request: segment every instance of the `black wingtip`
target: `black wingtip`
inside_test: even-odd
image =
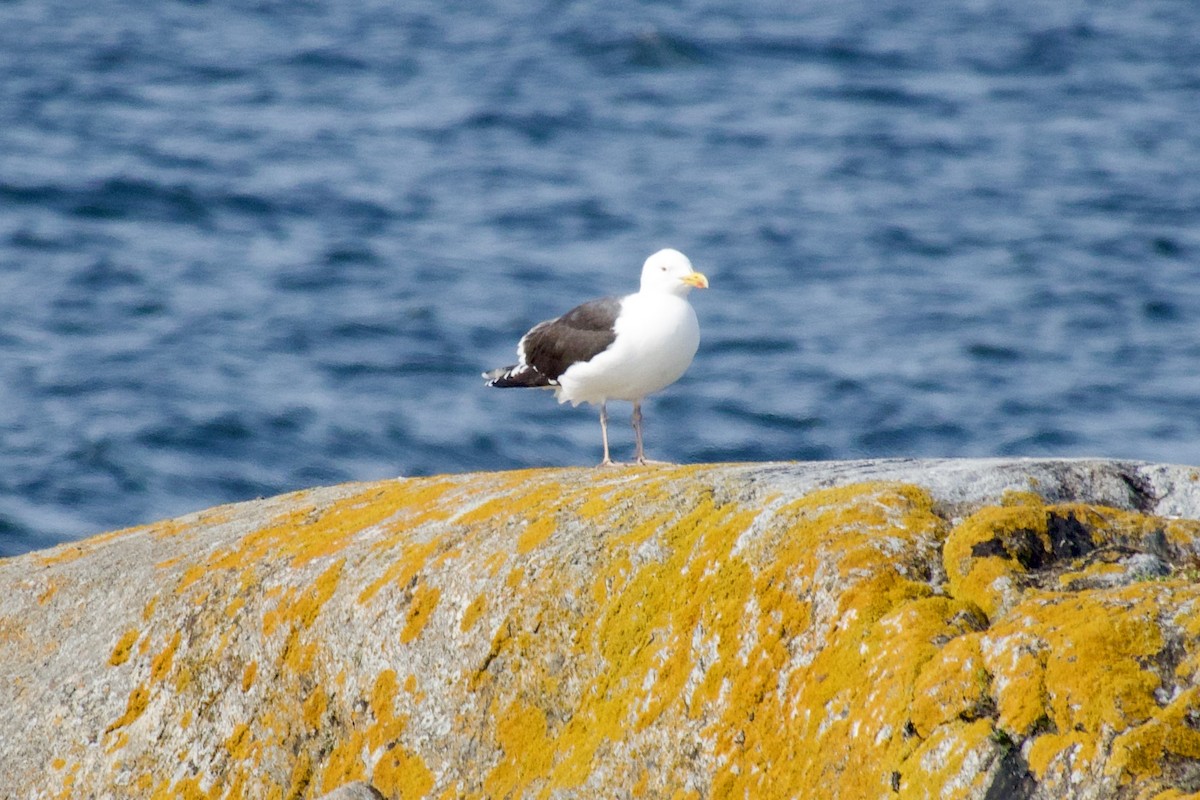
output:
[[[483,377],[488,380],[486,386],[498,388],[540,388],[557,385],[543,374],[531,366],[525,365],[511,365],[511,366],[499,368],[483,373]]]

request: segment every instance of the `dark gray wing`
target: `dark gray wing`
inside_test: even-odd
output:
[[[621,307],[621,298],[609,297],[584,303],[558,318],[541,323],[529,331],[521,341],[526,363],[553,382],[573,364],[589,360],[611,346],[616,337],[614,326]]]

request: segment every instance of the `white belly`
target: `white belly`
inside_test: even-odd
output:
[[[587,362],[573,365],[559,377],[558,401],[599,403],[608,400],[639,400],[666,387],[680,378],[691,364],[699,345],[699,328],[694,310],[685,299],[667,294],[644,295],[636,294],[623,298],[621,315],[616,324],[616,340],[607,350]]]

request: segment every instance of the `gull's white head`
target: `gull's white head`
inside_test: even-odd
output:
[[[694,288],[708,288],[707,278],[702,274],[695,271],[689,259],[682,253],[675,249],[667,248],[652,254],[644,263],[641,278],[641,291],[662,292],[684,296]]]

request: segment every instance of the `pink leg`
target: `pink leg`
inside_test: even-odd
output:
[[[610,466],[614,464],[610,457],[607,429],[607,419],[606,402],[601,402],[600,407],[600,422],[602,431],[603,449],[603,459],[600,466]]]
[[[636,446],[636,463],[642,465],[646,464],[646,460],[644,456],[642,426],[642,415],[639,401],[633,402],[633,409],[632,422],[635,434]]]

